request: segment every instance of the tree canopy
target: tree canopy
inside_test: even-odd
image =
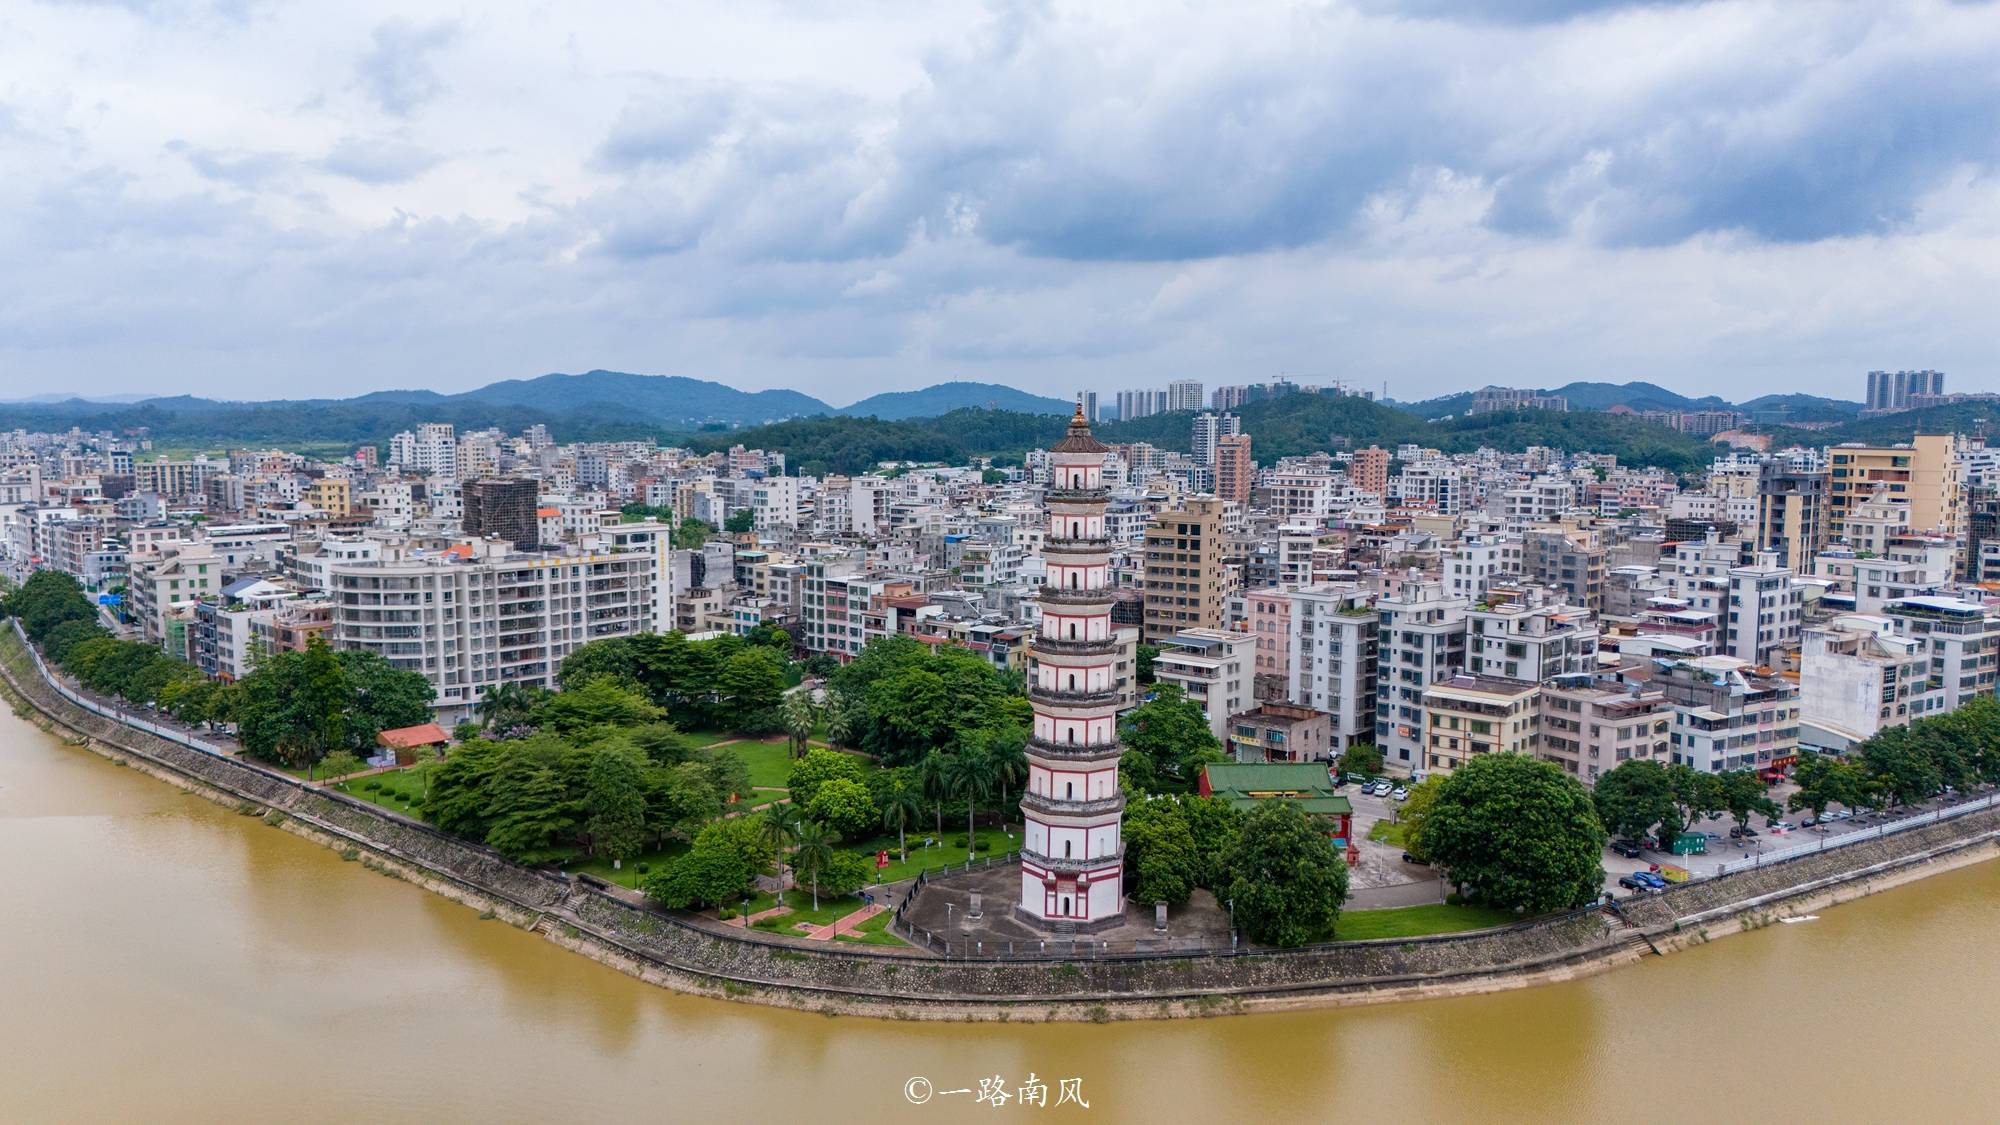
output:
[[[1555,765],[1518,754],[1496,753],[1476,756],[1444,779],[1421,828],[1420,844],[1472,901],[1536,914],[1585,905],[1599,897],[1603,882],[1602,852],[1607,836],[1590,796],[1580,783]]]

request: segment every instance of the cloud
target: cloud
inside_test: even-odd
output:
[[[1171,374],[1232,381],[1289,372],[1334,375],[1413,398],[1485,383],[1644,378],[1679,388],[1840,389],[1872,366],[1942,367],[1958,386],[1990,384],[2000,346],[1986,327],[2000,290],[2000,7],[1919,0],[1896,6],[1715,0],[1707,3],[1132,5],[1053,1],[997,7],[972,25],[948,9],[724,7],[697,23],[482,11],[477,37],[451,24],[385,23],[341,8],[273,7],[246,21],[145,19],[29,4],[1,45],[0,165],[0,386],[27,373],[98,392],[344,393],[384,386],[460,387],[531,372],[600,366],[696,373],[750,387],[794,385],[833,400],[960,376],[1056,393],[1157,383]],[[349,58],[323,59],[323,44],[365,44],[345,97]]]
[[[436,167],[443,160],[438,154],[420,145],[399,139],[382,137],[370,138],[349,136],[341,139],[318,163],[323,170],[366,184],[383,185],[403,183]]]
[[[432,63],[432,56],[453,42],[458,34],[458,25],[451,20],[420,25],[397,19],[376,27],[371,34],[373,45],[356,63],[356,76],[365,93],[385,112],[407,118],[443,91],[444,85]]]

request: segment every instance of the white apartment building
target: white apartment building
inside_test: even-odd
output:
[[[1944,707],[1943,691],[1931,683],[1929,658],[1923,640],[1898,635],[1890,618],[1876,615],[1851,614],[1837,616],[1803,634],[1799,675],[1800,707],[1807,740],[1830,750],[1846,750],[1888,727],[1901,726]]]
[[[1800,734],[1799,686],[1781,677],[1757,674],[1749,663],[1730,656],[1720,655],[1681,660],[1655,660],[1646,686],[1663,693],[1675,711],[1670,737],[1672,760],[1707,773],[1739,769],[1775,769],[1796,761]]]
[[[1463,668],[1475,675],[1533,680],[1537,681],[1595,671],[1600,631],[1591,613],[1579,607],[1567,605],[1534,605],[1510,603],[1469,610]]]
[[[1423,695],[1425,689],[1464,666],[1468,599],[1451,595],[1440,582],[1429,580],[1404,581],[1396,594],[1378,598],[1376,744],[1383,749],[1387,766],[1405,771],[1422,770],[1425,759],[1425,729]]]
[[[1802,594],[1790,570],[1775,563],[1775,555],[1765,551],[1756,565],[1736,567],[1728,571],[1728,602],[1722,622],[1724,627],[1723,653],[1756,665],[1773,666],[1777,650],[1799,643],[1803,619]]]
[[[376,652],[398,667],[423,674],[432,685],[440,721],[453,722],[473,715],[486,689],[508,682],[553,687],[563,659],[588,641],[648,631],[653,624],[658,562],[654,550],[594,550],[562,555],[501,551],[493,540],[432,549],[390,543],[362,558],[326,560],[324,588],[332,604],[331,642],[336,648]]]
[[[1492,580],[1518,578],[1523,572],[1523,545],[1520,535],[1504,534],[1500,535],[1471,535],[1453,544],[1443,564],[1443,576],[1447,591],[1453,596],[1476,602],[1485,599]]]
[[[1888,602],[1882,611],[1900,635],[1923,641],[1932,683],[1942,694],[1942,708],[1952,711],[1978,697],[1992,694],[2000,684],[2000,618],[1979,603],[1948,597],[1919,595]]]
[[[1188,698],[1201,706],[1215,737],[1227,746],[1230,718],[1257,705],[1253,692],[1255,639],[1252,633],[1199,628],[1180,631],[1167,638],[1154,662],[1156,680],[1179,686]]]
[[[1282,619],[1289,632],[1281,639],[1287,650],[1283,662],[1286,689],[1280,697],[1331,714],[1330,747],[1337,753],[1358,742],[1374,742],[1376,729],[1378,618],[1372,594],[1351,583],[1325,583],[1283,593],[1268,591],[1251,594],[1252,599],[1283,598],[1290,610]],[[1253,628],[1261,622],[1253,612]]]

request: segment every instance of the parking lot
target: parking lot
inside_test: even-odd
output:
[[[1658,865],[1677,865],[1699,878],[1717,875],[1719,864],[1833,840],[1961,802],[1963,796],[1954,794],[1922,805],[1875,814],[1834,806],[1828,809],[1830,824],[1803,827],[1809,812],[1784,813],[1774,821],[1753,813],[1749,825],[1758,835],[1739,839],[1731,838],[1730,833],[1737,825],[1728,815],[1700,820],[1689,829],[1708,835],[1706,854],[1678,856],[1645,848],[1638,859],[1617,855],[1608,845],[1604,854],[1606,890],[1622,898],[1641,893],[1617,885],[1620,877]],[[1796,787],[1786,784],[1771,788],[1771,799],[1782,807]],[[1774,823],[1801,825],[1788,831],[1774,828]]]

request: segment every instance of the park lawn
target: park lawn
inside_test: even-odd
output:
[[[909,944],[888,930],[887,926],[894,915],[885,911],[857,925],[852,932],[835,935],[835,941],[859,944],[885,945],[905,947]]]
[[[1510,911],[1482,906],[1432,904],[1409,907],[1342,912],[1336,924],[1336,940],[1350,941],[1430,935],[1486,928],[1511,924],[1522,919]]]
[[[875,883],[890,883],[914,877],[923,870],[965,865],[967,861],[967,848],[953,844],[964,836],[962,827],[955,832],[948,822],[942,843],[928,848],[920,846],[927,833],[913,826],[907,835],[910,843],[908,862],[900,860],[895,836],[891,834],[849,845],[841,844],[841,850],[858,851],[869,857],[871,864],[877,851],[888,851],[889,866],[873,871],[871,878]],[[1000,828],[982,827],[977,832],[978,849],[977,859],[1018,850],[1019,838],[1007,836]]]
[[[1406,847],[1405,832],[1407,826],[1384,818],[1376,821],[1370,827],[1368,838],[1372,841],[1398,847]]]
[[[729,807],[729,811],[753,810],[760,809],[785,798],[788,792],[781,788],[756,788],[748,798],[736,802]]]
[[[868,905],[858,895],[836,896],[819,895],[819,909],[813,909],[810,886],[794,888],[785,892],[785,904],[791,908],[789,913],[753,923],[751,928],[762,931],[797,936],[804,936],[795,928],[802,922],[818,925],[829,924]],[[760,895],[752,897],[750,912],[754,914],[775,905],[774,896]],[[739,903],[731,909],[741,909]]]
[[[689,850],[689,842],[671,839],[663,849],[646,851],[625,861],[621,870],[614,870],[608,858],[579,855],[565,865],[570,873],[588,874],[628,888],[637,889],[650,872],[657,872],[668,862]],[[641,873],[638,866],[643,862],[651,871]]]
[[[361,777],[354,777],[330,786],[349,795],[410,816],[422,818],[421,805],[424,792],[423,767],[409,767]]]
[[[748,768],[752,787],[760,789],[783,789],[788,783],[792,760],[787,742],[783,739],[773,741],[744,741],[732,743],[722,748],[743,760]]]
[[[722,742],[736,740],[739,736],[729,732],[715,731],[684,731],[681,733],[691,747],[700,748],[711,746]]]

